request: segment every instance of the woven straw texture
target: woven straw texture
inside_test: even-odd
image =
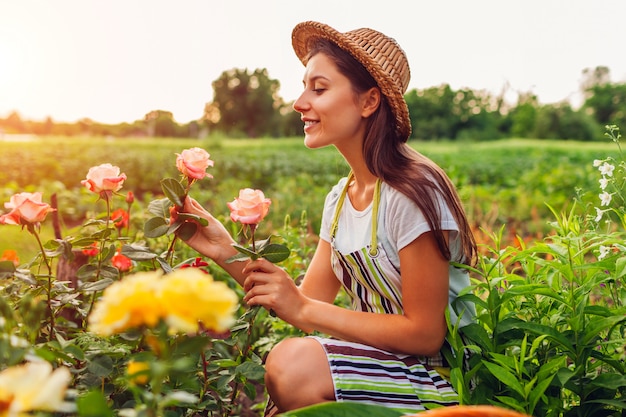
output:
[[[295,53],[304,65],[306,65],[309,52],[314,41],[320,38],[329,40],[348,52],[366,68],[377,82],[393,112],[396,120],[396,132],[401,138],[408,139],[411,131],[411,127],[408,109],[404,97],[410,78],[410,71],[407,58],[404,52],[395,40],[373,29],[363,28],[341,33],[329,26],[321,23],[309,21],[298,24],[292,32],[292,43]]]

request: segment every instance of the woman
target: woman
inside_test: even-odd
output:
[[[187,243],[228,271],[244,287],[246,303],[272,309],[278,317],[307,332],[315,331],[329,336],[285,339],[273,349],[266,359],[266,387],[279,412],[327,401],[357,401],[381,405],[407,412],[423,410],[426,402],[448,406],[457,403],[457,395],[443,376],[447,365],[441,353],[447,332],[445,313],[461,289],[469,285],[468,274],[450,262],[471,264],[475,256],[475,244],[459,198],[452,184],[440,167],[405,144],[412,129],[404,97],[410,75],[406,55],[394,40],[374,30],[362,29],[341,33],[326,25],[315,22],[304,22],[294,28],[292,40],[296,54],[306,67],[303,80],[304,90],[294,105],[304,123],[305,146],[315,148],[332,145],[343,155],[351,169],[350,177],[341,179],[326,197],[318,247],[300,286],[282,269],[262,259],[249,262],[242,268],[240,263],[228,264],[224,261],[236,253],[231,235],[193,199],[186,200],[184,210],[208,218],[210,225],[199,230]],[[349,310],[332,304],[342,285],[353,300]],[[464,305],[461,320],[466,324],[473,315],[473,305]],[[454,321],[458,316],[453,308],[449,310]]]

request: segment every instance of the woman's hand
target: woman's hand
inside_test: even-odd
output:
[[[220,222],[200,205],[197,201],[187,195],[183,207],[179,212],[193,214],[205,219],[208,221],[208,225],[204,227],[199,226],[193,236],[184,242],[203,255],[211,259],[215,262],[227,272],[242,286],[244,278],[241,271],[244,264],[241,262],[226,263],[227,260],[238,253],[232,245],[236,243],[221,222]],[[173,217],[177,214],[173,212]]]
[[[179,212],[193,214],[205,219],[208,221],[208,225],[204,227],[199,226],[193,236],[184,242],[200,253],[208,257],[217,262],[222,261],[233,255],[232,243],[234,243],[233,239],[223,225],[200,205],[197,201],[190,197],[186,197],[183,208]]]
[[[260,305],[274,312],[278,317],[295,326],[299,327],[300,318],[303,310],[308,298],[303,295],[290,276],[284,270],[264,259],[262,258],[250,262],[245,267],[242,272],[246,276],[243,287],[245,292],[244,301],[250,305]]]

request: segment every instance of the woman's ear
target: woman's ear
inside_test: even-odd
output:
[[[366,118],[372,115],[378,108],[380,104],[381,98],[381,93],[379,87],[373,87],[368,90],[362,94],[362,117]]]

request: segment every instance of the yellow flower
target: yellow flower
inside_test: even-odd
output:
[[[190,333],[198,331],[200,321],[207,328],[219,331],[226,330],[234,321],[234,315],[238,302],[238,296],[224,282],[215,282],[211,276],[196,268],[184,268],[163,276],[159,271],[141,272],[128,276],[105,289],[101,298],[95,305],[89,319],[90,329],[97,334],[108,336],[142,326],[153,327],[163,319],[168,326],[170,333]]]
[[[238,296],[224,282],[215,282],[211,276],[196,268],[186,268],[177,270],[164,276],[159,297],[163,305],[166,320],[171,332],[182,332],[189,333],[198,331],[198,323],[202,322],[207,328],[219,331],[225,330],[234,323],[234,315],[238,302]]]
[[[126,372],[128,376],[131,383],[138,385],[144,385],[148,383],[149,379],[149,375],[144,371],[149,371],[150,367],[150,364],[146,362],[138,362],[132,360],[128,362]]]
[[[70,405],[64,401],[65,392],[72,376],[66,367],[57,368],[54,372],[51,363],[43,362],[32,362],[8,368],[0,373],[0,417],[22,416],[26,412],[35,410],[46,411],[61,411],[70,412]]]
[[[102,297],[96,304],[89,318],[90,329],[97,334],[107,336],[141,326],[155,326],[164,315],[160,301],[157,297],[162,274],[157,271],[148,271],[128,276],[121,280],[112,284],[104,290]]]

